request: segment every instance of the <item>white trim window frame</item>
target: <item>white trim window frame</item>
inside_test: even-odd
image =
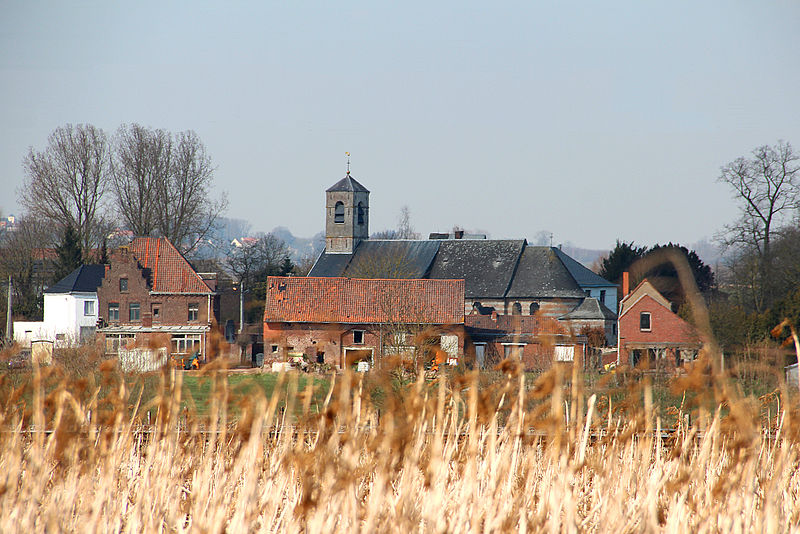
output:
[[[640,312],[640,321],[639,330],[643,332],[652,332],[652,316],[650,312]],[[646,321],[645,320],[646,317]],[[646,322],[646,326],[645,325]]]

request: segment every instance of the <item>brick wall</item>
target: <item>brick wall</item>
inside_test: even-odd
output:
[[[209,324],[209,295],[151,295],[145,274],[132,254],[118,251],[112,258],[111,264],[107,266],[105,276],[101,285],[98,289],[98,315],[110,324],[118,322],[109,320],[109,303],[119,303],[119,324],[140,324],[150,316],[153,324],[170,325]],[[138,321],[129,321],[129,305],[137,302],[140,306],[140,316]],[[189,321],[189,304],[197,304],[197,321]],[[127,279],[128,291],[120,291],[120,278]],[[212,319],[214,316],[213,309],[218,308],[212,295]],[[154,317],[154,307],[159,307],[159,317]]]
[[[698,337],[694,328],[678,316],[658,303],[646,294],[637,302],[620,318],[619,325],[621,343],[661,343],[665,342],[678,343],[697,343]],[[641,312],[649,312],[651,316],[651,331],[641,331],[640,326],[640,316]]]
[[[394,346],[393,336],[397,330],[390,325],[355,325],[304,323],[264,323],[264,347],[265,361],[286,360],[289,352],[304,353],[312,363],[320,356],[324,359],[324,363],[337,367],[344,366],[343,356],[346,350],[372,350],[375,360],[381,356],[381,346],[387,351]],[[445,334],[457,335],[459,340],[458,352],[463,355],[464,345],[464,333],[463,326],[452,326],[448,327],[431,327],[427,332],[434,337]],[[362,343],[356,343],[354,337],[356,330],[363,332]],[[414,340],[409,337],[408,344],[413,346]]]

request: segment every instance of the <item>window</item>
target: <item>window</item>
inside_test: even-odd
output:
[[[521,315],[522,313],[522,308],[520,303],[519,302],[515,302],[512,307],[512,315]]]
[[[154,321],[160,321],[160,304],[153,304],[151,307],[152,313],[152,317]]]
[[[364,331],[362,330],[354,330],[353,333],[353,343],[356,344],[363,344],[364,342]]]
[[[90,316],[95,314],[95,310],[94,301],[88,300],[84,302],[84,315],[86,316]]]
[[[108,334],[105,336],[106,342],[106,354],[117,354],[120,349],[127,349],[129,344],[131,344],[134,340],[134,334]]]
[[[128,290],[128,279],[126,278],[120,278],[119,281],[119,288],[120,292],[127,292]]]
[[[172,354],[189,355],[195,352],[200,352],[202,335],[198,334],[185,334],[181,335],[172,335]]]
[[[534,315],[539,309],[540,307],[538,303],[537,302],[533,302],[532,304],[531,302],[529,309],[529,313],[530,315]]]
[[[524,346],[523,344],[504,344],[504,357],[507,359],[512,359],[521,360],[522,358]]]
[[[600,301],[603,302],[605,301],[606,294],[606,290],[601,290],[600,293]]]
[[[63,341],[66,339],[66,335],[62,333],[58,333],[57,335],[56,333],[56,340],[59,341]]]
[[[273,353],[277,353],[279,349],[279,347],[280,346],[272,344],[274,345],[271,345],[271,352]]]
[[[651,331],[651,314],[648,312],[640,312],[640,331]]]
[[[334,215],[334,223],[344,223],[344,204],[340,201],[335,204]]]
[[[188,321],[197,321],[199,313],[199,303],[188,303]]]
[[[585,294],[587,297],[591,297],[591,290],[585,290]]]
[[[358,225],[363,225],[365,221],[365,211],[362,203],[360,201],[357,206],[357,221]]]
[[[119,321],[119,303],[109,303],[108,308],[108,322],[115,321]]]
[[[140,321],[140,303],[129,303],[129,321]]]
[[[569,362],[574,360],[574,346],[569,346],[561,345],[555,347],[555,361]]]

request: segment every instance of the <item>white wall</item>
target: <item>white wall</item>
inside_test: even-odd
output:
[[[583,288],[590,291],[590,296],[599,300],[601,295],[601,290],[605,290],[605,297],[602,301],[605,306],[614,313],[618,313],[617,306],[617,287],[607,287],[605,288]]]
[[[29,346],[32,340],[47,340],[55,342],[58,347],[75,345],[80,343],[81,326],[95,328],[98,315],[98,301],[96,293],[65,293],[49,294],[45,293],[44,298],[44,322],[14,322],[14,339],[24,346]],[[88,300],[91,304],[91,313],[85,314],[85,304]]]

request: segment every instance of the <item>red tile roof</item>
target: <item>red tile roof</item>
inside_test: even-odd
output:
[[[264,322],[358,323],[366,324],[375,323],[464,324],[464,280],[389,279],[314,278],[310,277],[268,277]]]
[[[211,293],[212,291],[209,287],[195,271],[184,257],[167,238],[137,237],[129,244],[129,249],[136,258],[142,267],[150,269],[151,290],[155,292],[176,293]]]

